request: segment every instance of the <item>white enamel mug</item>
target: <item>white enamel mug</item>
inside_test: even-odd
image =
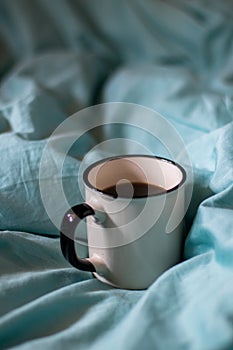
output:
[[[85,189],[86,202],[73,207],[64,215],[61,227],[60,242],[64,257],[75,267],[81,270],[93,272],[94,276],[101,281],[116,287],[128,289],[144,289],[148,287],[165,271],[180,261],[183,247],[184,196],[186,176],[185,170],[178,164],[170,160],[154,156],[142,155],[124,155],[101,160],[91,165],[84,171],[83,178]],[[89,258],[80,258],[77,254],[75,247],[75,231],[80,221],[87,217],[87,234],[89,254]],[[159,186],[160,190],[155,193],[148,188],[147,192],[138,193],[134,192],[134,184]],[[120,189],[122,184],[129,185],[127,193]],[[113,186],[116,190],[115,194],[108,190]]]

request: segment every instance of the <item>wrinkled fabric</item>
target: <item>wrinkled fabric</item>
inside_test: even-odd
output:
[[[233,138],[233,7],[230,1],[203,1],[188,2],[181,0],[157,1],[73,0],[55,0],[50,2],[42,0],[0,0],[0,150],[1,154],[0,189],[0,349],[114,349],[231,350],[233,345]],[[107,102],[127,102],[145,106],[162,114],[177,131],[182,138],[192,162],[194,181],[192,198],[185,220],[187,231],[182,262],[168,270],[145,291],[132,291],[113,288],[98,281],[89,273],[75,270],[63,258],[59,244],[59,231],[51,221],[44,207],[40,191],[39,178],[50,186],[61,178],[72,205],[84,200],[77,186],[77,172],[84,156],[100,141],[117,136],[138,138],[152,153],[161,155],[161,149],[148,138],[141,139],[142,135],[133,129],[105,129],[84,135],[72,148],[64,164],[63,171],[50,177],[39,173],[41,157],[51,133],[72,114],[89,106]],[[87,255],[86,245],[79,245],[81,256]],[[102,155],[93,151],[90,156],[93,161]],[[79,234],[85,238],[85,224]],[[54,207],[60,208],[60,203],[53,203]]]

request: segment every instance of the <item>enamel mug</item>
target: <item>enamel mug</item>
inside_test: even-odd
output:
[[[123,155],[97,161],[89,166],[83,173],[83,179],[85,187],[85,203],[78,204],[69,209],[65,214],[62,221],[60,233],[60,244],[63,255],[75,268],[93,273],[96,278],[103,282],[119,288],[132,289],[144,289],[148,287],[165,271],[180,261],[183,247],[183,231],[184,201],[186,174],[184,168],[175,162],[164,158],[148,155]],[[86,218],[87,224],[87,236],[89,256],[85,259],[78,256],[75,245],[75,233],[79,223]]]

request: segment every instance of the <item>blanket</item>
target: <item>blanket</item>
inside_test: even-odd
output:
[[[79,0],[16,0],[0,0],[0,152],[1,156],[0,187],[0,349],[72,349],[93,350],[104,349],[225,350],[233,348],[233,124],[233,7],[230,1],[200,0],[189,2],[182,0],[153,1]],[[82,136],[71,148],[61,172],[56,174],[40,173],[41,158],[50,136],[57,127],[75,113],[94,105],[115,102],[124,102],[143,106],[161,114],[177,132],[184,143],[192,163],[193,177],[193,193],[185,218],[187,230],[182,261],[162,274],[148,289],[131,291],[112,287],[100,282],[89,273],[76,270],[62,256],[59,241],[59,231],[45,209],[40,190],[40,177],[51,189],[57,180],[62,180],[71,205],[83,201],[82,194],[77,185],[77,173],[85,155],[89,154],[92,161],[105,155],[104,150],[95,148],[100,142],[115,138],[139,140],[138,131],[125,127],[98,128]],[[163,150],[148,137],[141,141],[153,155],[163,155]],[[86,245],[79,245],[81,256],[87,255]],[[117,142],[127,154],[129,145]],[[85,237],[85,224],[79,235]],[[60,212],[59,203],[52,203]],[[144,124],[150,129],[149,121]]]

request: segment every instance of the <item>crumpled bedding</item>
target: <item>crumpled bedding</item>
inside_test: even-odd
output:
[[[1,154],[0,187],[0,349],[116,349],[229,350],[233,348],[233,81],[233,7],[230,1],[203,1],[187,2],[183,0],[153,1],[101,1],[57,0],[48,2],[41,0],[20,0],[16,1],[0,0],[0,150]],[[160,276],[146,291],[132,291],[113,288],[98,281],[89,273],[76,270],[66,262],[60,251],[58,230],[48,217],[41,198],[39,184],[39,167],[43,150],[50,135],[56,127],[73,113],[95,104],[118,101],[134,103],[148,107],[162,114],[175,128],[184,141],[193,166],[194,182],[192,198],[185,220],[187,229],[183,261]],[[96,138],[91,134],[84,137],[76,147],[77,157],[70,156],[63,169],[63,183],[68,188],[76,188],[76,174],[81,160],[96,144]],[[72,200],[81,201],[81,194],[74,190]],[[147,142],[147,146],[155,155],[159,151]],[[79,246],[81,253],[86,255],[86,246]]]

